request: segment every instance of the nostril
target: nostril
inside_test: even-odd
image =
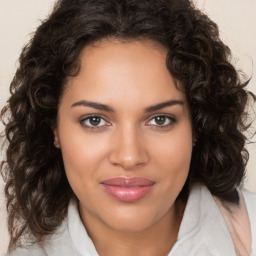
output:
[[[148,163],[149,158],[146,152],[137,152],[137,153],[132,155],[130,154],[125,154],[120,151],[116,152],[112,152],[112,153],[109,158],[110,163],[116,166],[121,166],[123,169],[128,170],[140,167],[141,166],[143,166]]]
[[[112,147],[109,152],[109,159],[110,163],[116,166],[121,166],[123,169],[128,170],[132,169],[137,168],[146,164],[149,160],[149,156],[146,149],[146,145],[147,145],[143,139],[143,136],[139,136],[137,127],[129,124],[124,126],[119,126],[119,128],[113,135],[111,142]]]

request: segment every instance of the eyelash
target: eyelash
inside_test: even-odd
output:
[[[161,119],[162,117],[165,118],[165,122],[167,118],[168,121],[169,120],[168,124],[160,125],[150,125],[148,126],[153,126],[157,129],[161,129],[168,128],[174,125],[177,121],[175,117],[169,115],[161,114],[160,115],[156,115],[151,118],[147,123],[148,123],[153,120],[157,120],[155,119],[160,117]]]
[[[91,115],[84,118],[80,121],[80,124],[87,129],[92,130],[98,130],[103,129],[107,126],[111,126],[111,124],[105,120],[106,119],[99,115]],[[175,117],[169,115],[165,115],[164,114],[160,115],[156,115],[150,118],[151,119],[147,122],[146,123],[147,126],[152,126],[157,129],[162,129],[170,127],[174,125],[177,121]],[[168,124],[160,125],[155,124],[153,125],[147,124],[153,120],[157,120],[155,119],[161,117],[159,118],[164,117],[164,118],[169,120]],[[103,120],[106,124],[107,122],[107,125],[103,125],[99,126],[90,125],[86,124],[86,121],[91,121],[89,120],[93,118],[99,118],[100,120],[100,124]]]
[[[108,126],[112,125],[106,121],[105,118],[102,117],[98,115],[89,115],[91,116],[87,116],[87,117],[82,119],[80,122],[81,125],[87,129],[92,130],[98,130],[102,129],[107,126]],[[104,121],[105,122],[109,124],[107,125],[98,126],[88,125],[84,122],[89,121],[91,121],[89,120],[93,118],[99,118],[101,123],[103,119]]]

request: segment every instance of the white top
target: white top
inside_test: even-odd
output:
[[[212,195],[206,187],[196,184],[190,193],[181,224],[176,243],[168,255],[169,256],[235,256],[236,254],[234,245],[231,236],[224,218]],[[76,201],[72,200],[69,205],[67,218],[63,222],[59,229],[51,238],[48,244],[41,249],[37,244],[27,249],[18,249],[7,255],[10,256],[86,256],[99,256],[92,241],[89,237],[84,227],[80,218]],[[246,191],[242,191],[247,207],[251,226],[252,240],[252,248],[250,256],[256,256],[256,195]]]

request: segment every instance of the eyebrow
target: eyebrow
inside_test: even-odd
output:
[[[71,106],[72,107],[81,106],[90,107],[99,110],[101,110],[109,112],[114,112],[114,109],[111,107],[107,105],[99,103],[83,100],[81,100],[81,101],[73,103]],[[147,113],[152,112],[159,110],[163,108],[169,107],[175,105],[182,105],[185,103],[181,100],[170,100],[165,102],[164,102],[145,108],[145,112]]]
[[[182,105],[185,103],[181,100],[171,100],[164,102],[151,106],[147,107],[145,110],[145,112],[153,112],[159,110],[163,108],[169,107],[175,105]]]
[[[109,112],[114,112],[114,109],[111,107],[104,104],[93,102],[82,100],[80,101],[75,103],[71,105],[71,107],[82,106],[94,108],[94,109],[101,110]]]

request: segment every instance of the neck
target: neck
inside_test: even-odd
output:
[[[110,227],[96,220],[91,216],[82,216],[82,220],[90,237],[92,240],[100,256],[126,256],[130,255],[143,256],[167,256],[175,243],[176,242],[180,225],[183,215],[185,207],[185,203],[179,199],[160,220],[153,225],[146,229],[134,232],[121,231],[113,229]]]

